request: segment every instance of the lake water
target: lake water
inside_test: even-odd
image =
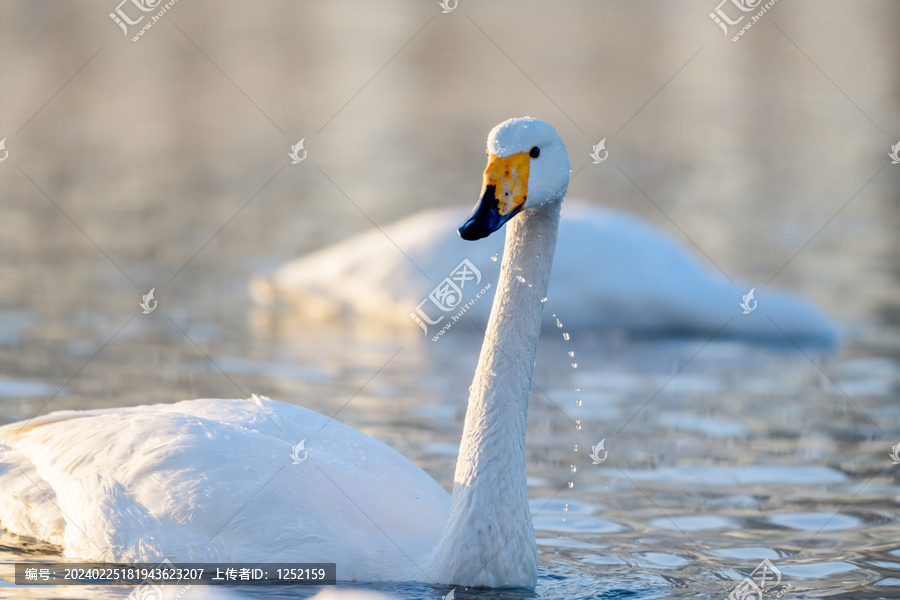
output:
[[[115,3],[15,4],[0,6],[0,132],[10,156],[0,167],[0,424],[56,410],[127,406],[200,397],[245,397],[255,392],[332,415],[352,397],[338,419],[389,444],[450,489],[467,394],[481,341],[475,327],[455,327],[436,344],[422,340],[413,322],[403,331],[359,323],[306,321],[253,308],[245,282],[286,260],[428,207],[473,204],[481,182],[484,138],[494,123],[526,113],[553,122],[568,145],[573,171],[570,195],[629,211],[658,226],[732,278],[790,289],[822,305],[843,331],[841,348],[827,355],[724,340],[644,338],[552,327],[541,337],[528,422],[529,491],[540,552],[541,575],[535,592],[456,591],[456,598],[636,599],[725,598],[766,558],[780,571],[782,598],[900,598],[900,469],[888,455],[900,438],[900,245],[900,168],[886,156],[900,137],[897,23],[900,7],[886,0],[826,4],[782,1],[735,44],[708,18],[715,2],[567,3],[563,6],[500,2],[441,13],[437,2],[221,4],[180,2],[135,44],[107,17]],[[0,579],[9,581],[14,562],[59,559],[59,549],[0,532]],[[0,581],[0,598],[124,598],[131,589],[12,587]],[[408,598],[438,599],[450,589],[407,584],[366,586]],[[238,598],[308,597],[317,590],[240,588]],[[611,158],[595,166],[587,153],[604,137]],[[153,287],[160,309],[143,316],[137,302]],[[303,137],[309,157],[292,166],[287,153]],[[587,453],[603,439],[608,457],[595,466]]]

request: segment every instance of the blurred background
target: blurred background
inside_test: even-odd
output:
[[[356,331],[339,323],[296,322],[252,308],[246,281],[306,253],[431,207],[473,204],[480,189],[486,133],[501,120],[530,114],[556,126],[567,145],[573,173],[568,196],[630,212],[657,226],[734,279],[776,286],[802,294],[824,308],[842,332],[842,346],[833,354],[811,355],[730,341],[648,340],[573,331],[568,343],[552,331],[539,352],[529,426],[529,475],[543,562],[538,597],[723,597],[765,557],[779,566],[795,597],[895,598],[900,584],[899,475],[887,454],[900,440],[900,244],[900,169],[887,155],[900,138],[900,4],[886,0],[778,2],[735,43],[710,17],[716,1],[467,2],[444,14],[437,0],[354,3],[178,1],[135,42],[110,17],[116,1],[75,3],[7,2],[0,4],[0,136],[9,154],[0,170],[0,424],[48,412],[261,393],[321,411],[337,418],[394,446],[449,488],[480,337],[455,334],[423,351],[414,336]],[[58,550],[0,533],[0,564],[54,555]],[[611,461],[570,481],[600,438],[606,439]],[[160,309],[143,316],[138,302],[153,287]],[[594,166],[588,153],[604,137],[610,159]],[[307,159],[293,166],[287,152],[303,138]],[[24,597],[54,597],[62,591],[18,589]],[[436,597],[431,590],[406,586],[403,597]],[[129,592],[104,588],[84,597],[119,597]],[[130,1],[118,7],[133,19],[142,14]]]

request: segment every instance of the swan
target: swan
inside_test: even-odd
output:
[[[543,322],[549,325],[559,318],[568,327],[583,330],[622,330],[639,335],[682,335],[726,337],[784,343],[786,335],[801,345],[833,349],[839,337],[828,317],[812,303],[787,291],[740,282],[732,282],[700,262],[694,255],[667,234],[624,212],[568,199],[562,213],[556,266],[551,277]],[[494,258],[503,250],[501,238],[490,238],[479,244],[468,244],[441,224],[463,218],[457,207],[426,210],[380,229],[374,229],[284,264],[269,278],[253,277],[249,285],[251,297],[258,306],[287,308],[293,313],[319,320],[353,317],[366,324],[379,323],[408,330],[428,340],[434,328],[427,328],[425,337],[409,313],[466,258],[488,282],[495,281],[500,269]],[[487,321],[493,287],[465,313],[483,325]],[[743,296],[755,287],[755,310],[745,314],[741,305]],[[443,313],[426,303],[432,321]]]
[[[374,581],[411,581],[464,586],[534,588],[537,578],[538,558],[526,487],[525,427],[531,380],[562,203],[570,173],[566,149],[556,130],[545,122],[527,117],[507,120],[490,131],[481,199],[457,232],[464,241],[484,238],[506,225],[506,243],[493,307],[470,392],[451,496],[426,473],[385,444],[335,420],[304,408],[256,396],[243,400],[204,399],[126,408],[57,412],[0,428],[0,527],[63,546],[64,556],[93,561],[151,562],[336,562],[339,580]]]

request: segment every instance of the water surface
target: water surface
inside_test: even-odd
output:
[[[570,195],[629,211],[657,225],[729,278],[790,289],[823,306],[842,330],[842,347],[829,355],[715,339],[655,339],[550,327],[541,338],[528,423],[529,492],[540,554],[540,579],[536,591],[456,591],[456,598],[637,599],[724,598],[766,558],[778,567],[790,598],[887,598],[900,596],[900,469],[887,455],[900,440],[900,286],[898,244],[900,171],[886,156],[898,137],[897,5],[886,0],[845,3],[782,2],[735,45],[708,18],[716,2],[679,3],[466,4],[443,16],[436,2],[214,4],[182,1],[137,44],[130,43],[108,17],[114,2],[5,4],[0,10],[0,133],[10,154],[0,170],[0,423],[63,409],[106,408],[205,397],[245,397],[255,392],[320,411],[388,443],[450,488],[471,377],[481,342],[477,326],[463,323],[435,344],[420,338],[418,328],[384,330],[373,323],[305,321],[252,308],[245,286],[249,277],[307,252],[428,207],[473,204],[481,183],[484,135],[499,120],[528,113],[555,123],[567,143],[573,168]],[[8,582],[14,562],[59,559],[59,549],[0,532],[0,578]],[[124,598],[129,588],[13,588],[2,582],[0,598]],[[440,598],[449,588],[407,584],[367,586],[408,598]],[[309,597],[315,589],[242,589],[239,598]],[[291,166],[286,151],[303,137],[310,156]],[[611,158],[594,166],[587,153],[603,137]],[[137,303],[154,287],[159,309],[142,315]],[[594,465],[588,453],[604,439],[607,459]]]

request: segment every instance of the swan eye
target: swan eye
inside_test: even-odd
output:
[[[531,158],[538,158],[540,154],[540,148],[536,146],[532,147],[529,153],[529,154]]]

